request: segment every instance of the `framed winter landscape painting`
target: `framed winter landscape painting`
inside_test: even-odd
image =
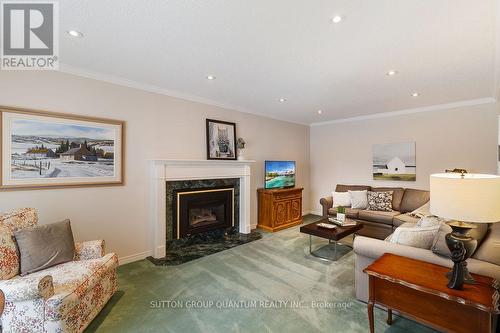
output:
[[[377,144],[373,146],[373,179],[376,180],[404,181],[416,181],[416,146],[415,142],[406,142],[403,143]]]
[[[6,108],[0,108],[0,142],[1,156],[0,189],[13,189],[73,186],[117,185],[123,184],[123,145],[124,123],[120,121],[38,111]]]
[[[206,125],[207,159],[224,160],[237,160],[236,151],[236,124],[234,123],[210,119],[206,119]]]

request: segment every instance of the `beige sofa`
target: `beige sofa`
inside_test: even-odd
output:
[[[403,224],[409,222],[417,222],[418,219],[407,214],[422,206],[428,202],[430,198],[429,191],[415,189],[396,187],[374,187],[362,185],[342,185],[340,184],[336,186],[336,192],[341,192],[365,190],[377,192],[386,191],[393,191],[393,196],[392,207],[394,211],[388,212],[363,210],[347,208],[346,213],[347,217],[355,219],[359,221],[363,224],[363,229],[359,231],[358,235],[380,239],[384,239],[392,233],[394,229]],[[333,207],[333,198],[330,196],[319,200],[323,208],[323,217],[336,214],[336,208]]]
[[[411,216],[410,212],[422,206],[429,201],[431,195],[428,191],[412,189],[385,187],[374,187],[359,185],[337,185],[336,192],[343,192],[354,190],[393,191],[393,212],[382,212],[359,210],[347,208],[346,215],[363,223],[363,229],[357,233],[353,246],[355,257],[355,286],[357,299],[367,302],[368,298],[368,276],[362,271],[370,264],[385,253],[391,253],[452,268],[453,263],[449,258],[436,254],[429,250],[392,243],[384,240],[400,225],[411,226],[418,222],[419,218]],[[467,261],[470,272],[495,278],[500,281],[500,223],[491,224],[486,235],[471,258]],[[333,205],[332,196],[320,199],[323,209],[323,216],[333,215],[337,212]]]

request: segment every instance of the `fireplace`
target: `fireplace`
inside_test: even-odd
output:
[[[154,258],[164,258],[168,247],[172,242],[177,240],[176,217],[172,211],[177,208],[173,203],[177,196],[175,191],[184,190],[212,189],[230,186],[234,188],[234,225],[232,229],[242,234],[250,234],[252,228],[250,215],[251,207],[251,166],[255,161],[194,160],[185,160],[155,159],[149,161],[150,173],[150,189],[149,193],[150,203],[150,237],[151,253]],[[198,236],[202,237],[206,234],[202,233]]]
[[[179,239],[215,230],[222,230],[234,227],[235,223],[235,209],[234,205],[235,201],[235,187],[218,187],[220,188],[198,189],[187,189],[174,191],[173,209],[174,231],[175,238]]]

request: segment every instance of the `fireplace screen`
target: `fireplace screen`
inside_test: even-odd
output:
[[[216,203],[212,204],[193,204],[193,206],[188,208],[189,212],[189,227],[198,227],[212,224],[220,222],[224,222],[225,216],[225,205],[222,203]]]
[[[182,238],[191,235],[218,229],[228,228],[234,225],[234,188],[224,188],[197,190],[177,191],[176,196],[176,205],[175,210],[177,223],[176,234],[177,238]]]

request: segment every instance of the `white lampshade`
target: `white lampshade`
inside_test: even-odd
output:
[[[441,218],[466,222],[485,223],[500,222],[500,176],[479,174],[466,174],[462,175],[457,173],[447,173],[445,174],[435,174],[430,176],[430,209],[431,213]]]

